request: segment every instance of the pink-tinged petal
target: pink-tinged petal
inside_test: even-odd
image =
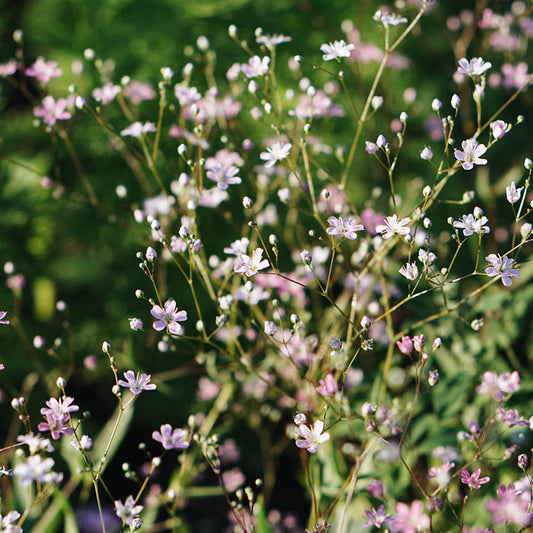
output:
[[[166,314],[165,313],[161,307],[156,305],[150,310],[151,314],[154,318],[161,319],[161,320],[165,318]]]
[[[129,370],[123,373],[123,374],[126,379],[130,382],[134,380],[135,380],[135,373],[131,370]]]
[[[183,311],[180,311],[174,316],[174,320],[179,322],[187,320],[188,316],[186,311],[182,310]]]
[[[296,446],[303,449],[307,449],[309,445],[309,444],[307,440],[299,439],[297,440],[296,441]]]
[[[161,331],[165,329],[166,328],[166,324],[164,321],[160,320],[153,322],[152,326],[154,330],[159,331]]]
[[[319,420],[315,421],[313,429],[315,434],[321,434],[323,430],[324,426],[324,425],[323,421]]]
[[[321,444],[329,440],[330,436],[329,433],[324,433],[320,435],[317,440],[319,444]]]
[[[173,322],[169,324],[168,327],[169,332],[175,335],[181,335],[183,332],[183,328],[178,324],[174,322]]]
[[[173,314],[176,308],[176,301],[174,300],[167,300],[164,305],[164,309],[167,314]]]
[[[310,439],[311,437],[311,431],[309,427],[307,425],[303,424],[298,427],[298,431],[299,435],[303,437],[305,439]]]

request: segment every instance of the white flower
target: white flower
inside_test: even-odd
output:
[[[129,495],[123,504],[119,499],[114,502],[115,503],[116,515],[123,520],[126,525],[132,525],[134,521],[142,511],[145,508],[141,505],[135,505],[135,501],[133,496]]]
[[[22,528],[12,523],[16,522],[20,517],[20,513],[14,510],[9,512],[4,516],[0,515],[0,532],[11,533],[22,533]]]
[[[320,49],[323,53],[323,60],[327,61],[342,57],[350,57],[351,51],[356,47],[352,44],[346,44],[344,40],[334,41],[334,43],[324,44],[321,45]]]
[[[456,159],[462,162],[463,169],[470,170],[476,165],[483,165],[487,164],[487,160],[479,157],[486,152],[487,148],[483,144],[479,144],[475,139],[468,139],[461,142],[463,151],[457,150],[454,151],[454,155]]]
[[[482,75],[486,71],[492,67],[492,65],[490,62],[486,62],[480,57],[475,57],[470,60],[470,62],[465,58],[461,58],[459,61],[458,73],[467,75],[472,76]]]
[[[258,271],[269,267],[269,263],[267,259],[262,260],[263,248],[256,248],[253,252],[251,257],[245,254],[241,254],[239,258],[239,262],[234,266],[234,271],[238,273],[244,273],[248,277],[254,276]]]
[[[461,220],[455,221],[453,223],[453,227],[458,229],[462,229],[464,236],[469,236],[475,233],[482,235],[490,232],[490,228],[484,224],[488,224],[488,218],[482,214],[478,217],[475,212],[474,214],[463,215]]]
[[[379,225],[376,227],[376,231],[382,234],[383,239],[388,239],[395,234],[403,235],[407,235],[411,232],[407,226],[410,222],[410,218],[404,218],[399,221],[398,216],[395,214],[385,218],[385,225]]]
[[[415,262],[411,263],[407,263],[403,266],[401,267],[399,271],[403,276],[409,280],[413,280],[417,278],[418,276],[418,268]]]
[[[507,287],[511,285],[512,283],[511,277],[520,278],[519,270],[511,268],[511,267],[515,261],[511,258],[494,254],[490,254],[486,259],[490,266],[485,268],[486,274],[490,277],[501,275],[502,284]]]
[[[265,166],[267,168],[271,168],[278,161],[285,159],[288,155],[292,147],[291,143],[287,143],[276,142],[272,146],[267,148],[267,151],[260,154],[260,158],[265,161],[266,161]]]
[[[26,462],[18,463],[14,468],[13,475],[20,478],[21,485],[28,485],[33,481],[37,481],[40,483],[55,483],[61,481],[62,475],[50,470],[54,465],[54,460],[51,458],[43,458],[39,455],[33,455],[27,458]]]
[[[139,122],[134,123],[120,132],[120,136],[127,136],[138,137],[145,133],[152,132],[156,132],[156,127],[154,123],[150,122],[143,123]]]
[[[391,26],[395,26],[404,23],[408,22],[407,18],[399,16],[399,15],[392,13],[390,14],[386,14],[381,16],[380,21],[382,24]]]
[[[425,146],[423,150],[421,151],[420,156],[423,160],[428,160],[432,159],[433,155],[433,153],[430,147],[426,146]]]
[[[318,449],[319,444],[326,442],[330,437],[329,433],[322,433],[325,424],[320,420],[316,420],[312,428],[304,424],[300,424],[298,427],[298,432],[302,439],[296,440],[296,446],[305,449],[310,453],[315,453]]]
[[[261,58],[258,56],[253,56],[247,64],[243,64],[241,67],[242,72],[249,78],[259,77],[267,73],[268,71],[270,59],[268,56]]]
[[[517,189],[515,182],[513,181],[511,184],[506,187],[506,197],[509,203],[513,204],[519,201],[521,196],[521,191],[523,190],[523,186]]]

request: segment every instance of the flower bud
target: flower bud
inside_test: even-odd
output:
[[[369,328],[371,324],[371,321],[369,317],[365,315],[361,320],[360,322],[360,326],[365,330]]]
[[[438,112],[442,107],[442,102],[439,100],[435,98],[432,102],[432,110],[436,112]]]
[[[251,208],[253,206],[253,202],[252,199],[246,196],[244,196],[242,201],[243,207],[247,209]]]
[[[438,370],[433,370],[429,371],[428,379],[428,383],[430,387],[433,387],[438,383],[439,379],[439,374]]]

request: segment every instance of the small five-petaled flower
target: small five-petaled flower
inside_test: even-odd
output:
[[[319,445],[329,440],[330,436],[327,432],[323,433],[324,424],[321,420],[317,420],[312,427],[302,424],[298,426],[298,432],[301,439],[296,439],[296,446],[300,448],[304,449],[313,454],[317,452]]]
[[[377,233],[381,233],[383,239],[388,239],[395,234],[402,235],[409,235],[410,231],[408,225],[412,221],[408,217],[398,220],[398,216],[395,214],[385,218],[385,225],[379,225],[375,228]]]
[[[161,331],[167,328],[169,332],[175,335],[180,335],[183,333],[183,329],[179,322],[187,321],[187,312],[183,310],[177,312],[177,305],[174,299],[168,299],[165,303],[163,308],[158,305],[154,305],[151,311],[151,315],[156,319],[152,325],[153,329],[157,331]]]
[[[475,468],[471,474],[466,470],[461,470],[461,479],[462,483],[466,484],[472,489],[480,489],[481,485],[487,483],[491,479],[488,477],[484,477],[480,478],[481,470],[480,468]]]
[[[340,217],[330,216],[328,219],[328,224],[331,226],[327,228],[326,232],[330,235],[335,236],[344,237],[348,239],[353,240],[357,238],[357,234],[356,232],[364,230],[364,226],[356,223],[355,219],[351,217],[344,218]]]
[[[350,57],[352,50],[356,47],[352,44],[346,44],[344,40],[334,41],[333,43],[323,44],[321,45],[320,49],[323,53],[323,60],[328,61],[339,58],[344,57]]]
[[[160,426],[160,432],[154,431],[152,434],[152,438],[161,444],[165,450],[176,449],[185,449],[189,447],[188,436],[188,432],[180,428],[173,429],[170,424],[165,424]]]
[[[478,76],[483,74],[493,66],[490,62],[486,62],[480,57],[475,57],[469,61],[465,58],[461,58],[459,61],[458,73],[463,74],[470,76]]]
[[[512,283],[511,277],[520,278],[520,273],[518,269],[511,268],[515,260],[504,255],[503,257],[498,254],[491,254],[485,258],[490,265],[485,270],[486,274],[490,277],[501,275],[502,284],[507,287],[511,285]]]
[[[237,263],[234,268],[235,273],[244,273],[248,277],[254,276],[258,271],[269,267],[269,263],[267,259],[262,259],[263,250],[262,248],[258,248],[253,251],[252,257],[245,254],[241,254]]]
[[[474,139],[463,140],[461,144],[463,151],[456,149],[454,152],[455,158],[462,163],[463,170],[471,170],[476,165],[483,165],[487,164],[487,160],[480,157],[485,153],[487,149],[484,145],[479,143]]]
[[[131,369],[123,373],[127,381],[121,380],[118,381],[118,385],[125,388],[129,388],[132,393],[136,395],[137,394],[144,390],[155,390],[157,385],[150,383],[151,379],[151,376],[144,373],[139,373],[135,374]]]

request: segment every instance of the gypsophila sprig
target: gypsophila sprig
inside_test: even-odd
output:
[[[265,167],[270,168],[274,166],[278,161],[281,161],[288,157],[289,154],[292,147],[293,146],[289,143],[276,142],[271,145],[273,146],[267,147],[267,151],[260,154],[260,158],[265,162]]]
[[[305,424],[300,424],[298,427],[298,433],[301,438],[296,440],[296,446],[306,450],[312,454],[317,453],[319,445],[329,440],[330,436],[328,432],[323,432],[324,424],[321,420],[316,420],[313,426],[308,426]]]
[[[411,221],[411,219],[407,217],[399,220],[397,214],[385,218],[385,224],[383,224],[376,226],[376,231],[381,234],[383,239],[387,239],[391,238],[394,234],[401,235],[409,235],[410,231],[408,225]]]
[[[467,75],[472,77],[482,75],[493,66],[490,62],[486,62],[480,57],[475,57],[469,61],[465,58],[461,58],[459,61],[459,66],[457,70],[458,73]]]
[[[129,495],[124,502],[118,500],[114,501],[117,518],[118,517],[123,520],[126,525],[131,526],[138,517],[144,508],[142,505],[137,505],[133,496]]]
[[[214,31],[217,17],[203,17],[204,36],[157,34],[161,50],[169,38],[181,50],[168,65],[156,64],[161,54],[133,45],[130,62],[118,62],[112,46],[55,51],[62,63],[38,55],[44,41],[36,23],[14,31],[0,64],[1,155],[5,178],[4,293],[0,323],[5,336],[0,364],[3,388],[16,394],[5,407],[7,439],[2,450],[0,532],[54,528],[59,509],[66,511],[61,526],[98,529],[269,532],[356,533],[368,527],[393,533],[524,531],[533,525],[530,438],[533,416],[527,400],[533,381],[527,370],[528,320],[533,298],[529,285],[532,245],[531,153],[527,152],[531,126],[530,63],[533,17],[527,2],[477,2],[476,7],[432,0],[403,0],[378,8],[373,24],[331,2],[327,13],[313,3],[312,21],[329,20],[330,27],[312,23],[312,40],[282,34],[290,25],[281,17],[276,35],[250,25],[271,19],[272,6],[259,3],[242,28],[231,25],[226,36]],[[158,1],[135,35],[123,24],[120,42],[141,42],[164,12]],[[137,250],[138,271],[119,271],[132,249]],[[34,1],[47,6],[50,21],[61,20],[59,2]],[[210,514],[194,512],[202,495],[214,500]],[[69,2],[69,20],[75,28],[82,3]],[[99,17],[99,31],[113,34],[112,17]],[[436,64],[432,49],[459,61]],[[200,19],[191,10],[186,17],[191,29]],[[275,492],[282,485],[292,487],[281,500]],[[264,479],[248,479],[252,472],[264,472]],[[295,10],[292,23],[306,20]],[[466,59],[467,50],[485,56]],[[429,23],[435,13],[444,24]]]
[[[485,258],[490,265],[484,270],[489,277],[500,276],[503,286],[509,287],[512,283],[511,278],[519,278],[520,274],[519,270],[515,268],[511,268],[515,262],[514,259],[504,256],[503,257],[498,254],[491,254]]]
[[[353,240],[357,238],[357,231],[364,231],[364,226],[356,223],[355,219],[351,217],[345,218],[332,216],[328,218],[328,224],[331,226],[326,229],[326,232],[330,235],[335,236],[344,237],[348,239]]]
[[[345,57],[350,57],[352,50],[356,47],[352,44],[346,44],[344,40],[336,41],[332,43],[326,43],[321,45],[320,49],[323,53],[323,60],[328,61]]]
[[[181,450],[189,447],[188,436],[188,432],[180,428],[173,429],[170,424],[165,424],[160,427],[160,432],[154,431],[152,434],[152,438],[161,444],[165,450],[176,449]]]
[[[256,248],[253,252],[251,257],[245,254],[241,254],[233,270],[237,273],[242,273],[249,277],[256,275],[260,270],[264,270],[270,266],[268,259],[262,259],[263,251],[265,251],[261,248]]]
[[[172,299],[167,300],[162,308],[158,305],[154,305],[151,310],[151,314],[155,319],[152,325],[153,329],[157,331],[162,331],[166,329],[171,333],[175,335],[182,335],[183,331],[183,327],[179,323],[188,320],[187,312],[183,310],[178,311],[176,301]]]
[[[135,374],[131,369],[123,373],[126,381],[122,380],[122,379],[118,381],[118,385],[125,388],[129,388],[132,393],[136,395],[140,393],[144,390],[155,390],[157,385],[150,383],[151,379],[151,376],[144,373],[139,373]]]
[[[457,149],[454,152],[455,158],[462,163],[461,167],[465,170],[469,170],[473,169],[474,165],[487,165],[487,160],[480,157],[485,153],[487,149],[484,145],[479,143],[474,139],[468,139],[461,142],[462,151]]]

